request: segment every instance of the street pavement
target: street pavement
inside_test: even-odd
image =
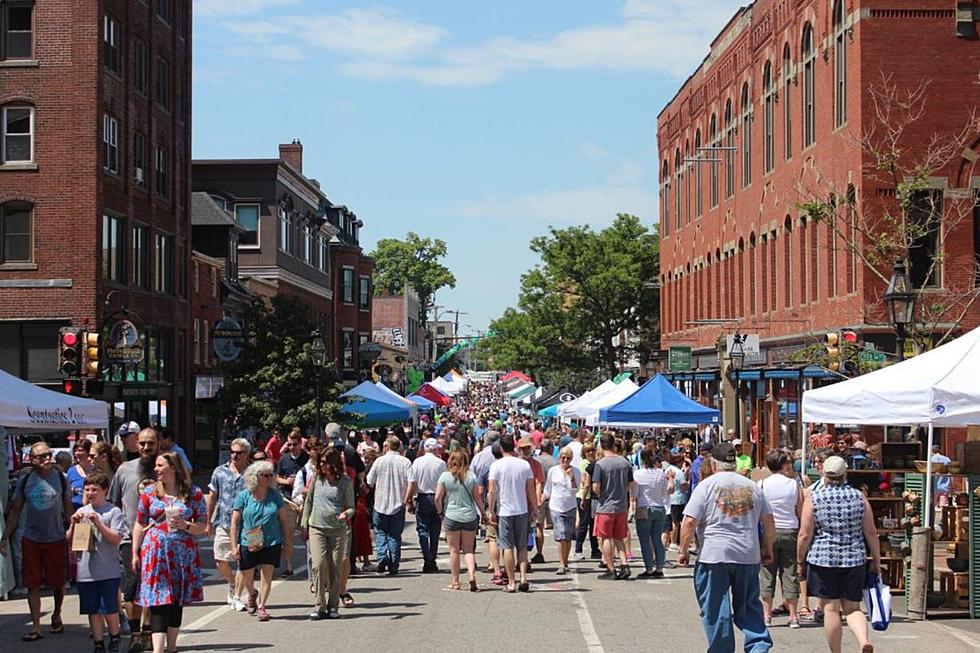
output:
[[[351,609],[341,609],[342,620],[308,622],[312,599],[304,566],[305,549],[296,550],[297,569],[304,569],[289,579],[276,579],[268,606],[273,619],[265,624],[226,607],[224,584],[211,568],[204,602],[185,609],[184,629],[178,644],[179,651],[290,651],[322,650],[339,646],[345,653],[437,651],[455,653],[498,653],[502,650],[515,650],[608,653],[646,649],[692,652],[706,649],[689,569],[668,569],[665,580],[635,580],[642,566],[634,562],[634,579],[625,582],[599,580],[595,561],[576,563],[576,574],[555,576],[556,549],[547,532],[546,564],[534,565],[530,594],[507,594],[489,583],[489,573],[479,572],[480,593],[444,590],[449,583],[448,572],[423,576],[413,522],[406,525],[406,546],[400,576],[365,574],[352,577],[349,588],[357,604]],[[27,601],[21,598],[0,602],[0,652],[91,651],[87,623],[77,612],[78,602],[73,592],[66,601],[64,635],[48,633],[49,613],[43,618],[45,639],[27,644],[19,638],[28,630]],[[902,653],[928,649],[951,653],[980,651],[980,630],[970,621],[912,622],[896,617],[888,631],[872,635],[877,651]],[[822,628],[813,625],[790,631],[785,618],[776,618],[771,632],[777,649],[802,653],[827,651]],[[202,540],[202,558],[206,567],[211,566],[210,545]],[[856,650],[856,642],[845,629],[844,650]],[[444,550],[439,559],[440,568],[448,571],[448,553]],[[478,563],[486,566],[485,546],[478,546]],[[50,611],[51,598],[44,598],[44,610]]]

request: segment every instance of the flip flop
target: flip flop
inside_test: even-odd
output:
[[[507,593],[516,593],[518,589],[514,588],[505,587],[503,591],[504,591]]]
[[[22,641],[26,642],[30,642],[37,641],[43,639],[43,635],[39,632],[33,631],[26,635],[22,636]]]
[[[60,634],[64,632],[64,626],[63,621],[59,619],[58,621],[52,620],[51,625],[50,632],[54,634]]]
[[[345,593],[340,595],[342,603],[345,608],[349,608],[354,606],[355,602],[351,594],[349,593]]]

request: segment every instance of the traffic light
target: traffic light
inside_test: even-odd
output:
[[[64,376],[71,377],[79,376],[80,366],[81,332],[77,329],[70,327],[61,327],[59,335],[59,369]]]
[[[858,336],[856,332],[852,330],[845,330],[841,332],[841,338],[843,341],[853,345],[857,345],[858,341]]]
[[[82,336],[82,376],[97,378],[100,374],[100,333],[89,331],[83,331]]]
[[[824,336],[825,351],[828,359],[827,368],[832,371],[840,371],[840,358],[841,352],[840,348],[841,338],[840,333],[836,332],[827,332]]]
[[[66,379],[62,381],[62,392],[65,394],[79,396],[82,394],[82,382],[77,379]]]

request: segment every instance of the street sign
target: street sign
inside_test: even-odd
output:
[[[649,359],[652,361],[667,360],[670,352],[666,349],[658,349],[650,352]]]
[[[674,347],[669,347],[668,354],[668,369],[672,372],[683,372],[690,371],[692,367],[692,351],[690,346],[676,346]]]
[[[859,360],[864,363],[874,362],[875,363],[884,363],[886,359],[885,353],[867,350],[859,352]]]

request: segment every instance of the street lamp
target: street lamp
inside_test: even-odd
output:
[[[311,332],[311,359],[315,374],[315,402],[316,428],[317,438],[322,433],[320,409],[321,383],[320,379],[322,370],[326,363],[326,349],[324,341],[318,329]]]
[[[744,344],[745,336],[736,332],[733,337],[733,342],[729,354],[729,361],[735,377],[735,426],[736,438],[741,439],[740,393],[740,371],[744,365],[745,357]]]
[[[890,279],[883,298],[886,304],[890,321],[895,327],[897,339],[896,341],[897,355],[899,361],[904,360],[904,352],[907,326],[914,322],[914,311],[916,298],[913,286],[907,272],[904,260],[900,259],[894,263],[892,275]]]

